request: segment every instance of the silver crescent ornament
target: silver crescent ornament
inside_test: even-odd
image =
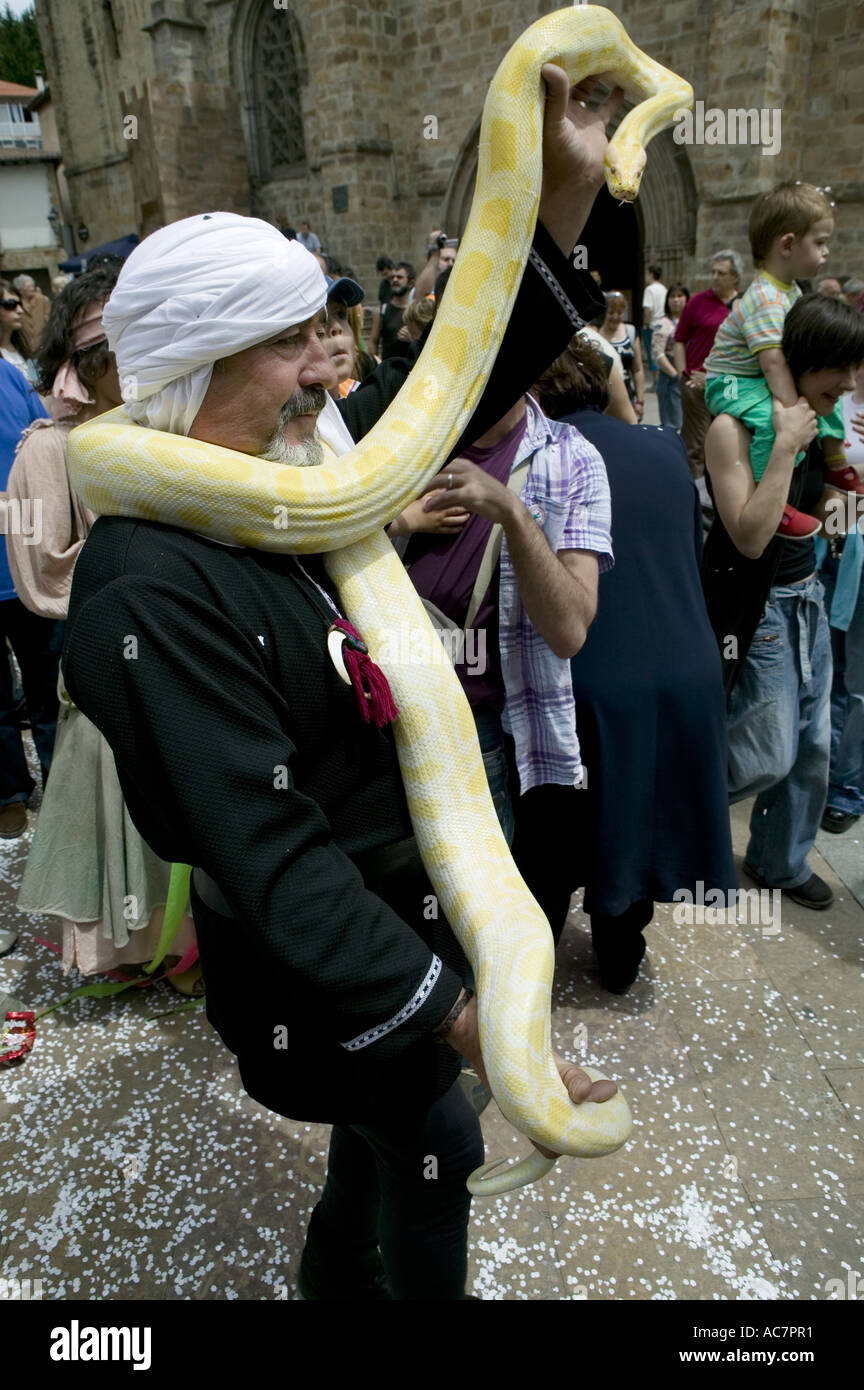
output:
[[[346,684],[351,685],[351,679],[345,664],[343,654],[343,646],[346,639],[346,633],[332,625],[328,630],[327,643],[329,655],[340,677]]]

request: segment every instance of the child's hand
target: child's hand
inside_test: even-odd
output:
[[[817,433],[818,424],[816,415],[805,398],[800,397],[794,406],[785,407],[775,400],[773,406],[773,422],[776,440],[795,454],[807,448]]]
[[[418,532],[452,534],[458,534],[471,514],[462,507],[455,506],[442,511],[424,511],[424,502],[429,498],[438,496],[447,489],[437,489],[410,504],[390,526],[389,533],[391,537]]]
[[[864,440],[864,409],[852,416],[851,424],[853,430],[860,439]]]

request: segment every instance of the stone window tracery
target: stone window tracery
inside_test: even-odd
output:
[[[253,79],[260,175],[266,181],[285,175],[306,162],[301,103],[301,50],[294,18],[290,11],[265,3],[260,10],[253,46]]]

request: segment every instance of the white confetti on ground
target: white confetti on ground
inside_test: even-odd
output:
[[[579,1056],[615,1074],[632,1103],[634,1140],[619,1156],[591,1164],[563,1159],[543,1184],[494,1202],[474,1202],[469,1234],[472,1290],[482,1299],[803,1299],[825,1296],[825,1280],[863,1269],[864,1155],[851,1089],[848,1105],[825,1077],[827,1067],[853,1087],[862,1074],[862,985],[854,960],[864,914],[849,903],[843,923],[809,919],[766,944],[748,924],[724,924],[715,934],[678,932],[667,909],[659,909],[645,970],[629,996],[614,1000],[597,988],[586,921],[578,911],[559,953],[552,1030],[562,1050],[571,1051],[579,1024]],[[275,1117],[242,1094],[233,1061],[198,1009],[151,1021],[184,1001],[159,984],[135,997],[78,1002],[40,1022],[36,1048],[23,1064],[0,1072],[0,1278],[42,1278],[45,1298],[227,1300],[293,1298],[304,1230],[322,1188],[328,1129]],[[33,938],[59,939],[53,919],[22,918],[13,905],[35,817],[21,841],[0,841],[0,924],[21,928],[21,947],[0,963],[0,988],[42,1008],[81,982]],[[490,1110],[484,1119],[492,1157],[527,1149]],[[237,1008],[254,1007],[254,982],[240,983]]]

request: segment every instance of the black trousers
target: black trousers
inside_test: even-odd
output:
[[[0,806],[20,801],[26,802],[35,784],[29,772],[20,731],[16,720],[12,673],[6,648],[7,637],[18,662],[34,742],[40,763],[44,785],[50,766],[57,726],[58,708],[57,685],[65,622],[41,617],[28,610],[18,598],[0,601]]]
[[[516,829],[513,847],[513,857],[528,887],[549,920],[555,944],[559,941],[566,923],[572,894],[584,881],[578,838],[578,807],[576,799],[586,794],[574,788],[556,784],[534,787],[515,800]]]
[[[280,1114],[331,1121],[334,1115],[348,1115],[352,1122],[333,1123],[325,1188],[316,1212],[330,1247],[350,1267],[352,1254],[362,1254],[379,1246],[391,1293],[398,1300],[462,1300],[467,1270],[467,1232],[470,1204],[466,1178],[485,1158],[478,1117],[458,1083],[459,1058],[447,1045],[430,1045],[437,1058],[433,1076],[417,1070],[417,1063],[382,1066],[380,1081],[358,1078],[349,1097],[341,1071],[346,1054],[325,1065],[312,1051],[298,1056],[287,1075],[279,1077],[290,1056],[273,1052],[272,1033],[265,1024],[259,1049],[239,1058],[244,1087],[257,1100]],[[354,856],[367,885],[415,928],[430,888],[414,840]],[[224,975],[208,975],[215,956],[229,938],[232,922],[197,871],[193,876],[192,901],[204,974],[208,984],[208,1017],[230,1046],[240,1045],[232,1032],[235,992],[226,986]],[[422,923],[432,937],[431,946],[459,974],[467,964],[443,919]],[[262,1018],[268,1020],[273,1009],[259,989],[258,1006]],[[432,1081],[439,1098],[426,1104],[418,1099]],[[205,889],[211,897],[210,905],[198,895]],[[248,1023],[244,1030],[247,1049],[250,1043]],[[362,1084],[366,1100],[357,1098]]]
[[[582,812],[590,793],[562,785],[548,784],[530,790],[516,801],[516,833],[513,848],[514,859],[530,890],[549,920],[556,946],[566,925],[571,896],[576,889],[585,885],[589,877],[591,818]],[[634,902],[618,917],[591,915],[592,939],[599,961],[613,961],[631,955],[643,928],[653,917],[653,901]]]
[[[467,1228],[471,1198],[465,1184],[470,1172],[484,1161],[484,1147],[477,1115],[457,1082],[420,1117],[400,1114],[399,1097],[393,1097],[393,1120],[382,1123],[332,1127],[325,1189],[317,1210],[325,1230],[350,1254],[371,1250],[378,1244],[391,1293],[396,1300],[460,1300],[464,1297],[467,1268]]]

